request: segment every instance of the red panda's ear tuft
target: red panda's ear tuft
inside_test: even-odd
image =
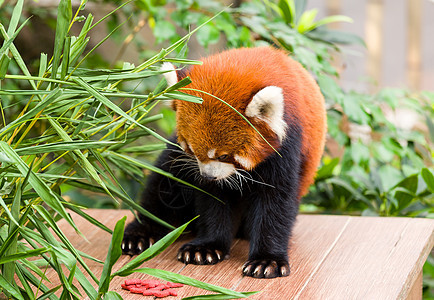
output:
[[[267,86],[254,95],[251,101],[247,106],[245,113],[247,117],[254,118],[261,120],[267,123],[270,127],[276,134],[281,142],[284,138],[286,133],[286,129],[287,125],[284,119],[284,99],[283,92],[281,88],[276,86]]]
[[[172,86],[178,82],[178,79],[176,69],[173,64],[172,64],[169,62],[164,62],[160,70],[166,72],[162,74],[165,78],[169,87]]]

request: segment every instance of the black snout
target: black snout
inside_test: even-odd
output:
[[[213,181],[217,179],[217,177],[208,175],[202,175],[203,178],[210,181]]]

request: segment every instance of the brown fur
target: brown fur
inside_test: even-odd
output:
[[[268,47],[231,50],[203,59],[203,65],[194,67],[188,74],[193,81],[187,88],[199,89],[211,93],[227,102],[243,114],[252,97],[260,90],[267,86],[276,86],[283,89],[285,102],[285,113],[289,118],[288,122],[299,122],[302,129],[302,146],[303,164],[299,192],[299,196],[306,194],[309,187],[313,180],[323,152],[326,132],[326,114],[323,97],[316,83],[305,69],[297,62],[287,56],[284,52]],[[209,160],[207,153],[209,149],[218,149],[217,156],[223,154],[237,154],[250,159],[254,167],[271,155],[274,151],[258,134],[251,126],[230,108],[216,99],[202,93],[185,90],[190,94],[204,98],[203,104],[196,104],[177,100],[174,105],[177,111],[177,122],[178,142],[189,141],[198,159],[205,163]],[[277,150],[280,144],[279,139],[266,123],[252,119],[252,123]]]

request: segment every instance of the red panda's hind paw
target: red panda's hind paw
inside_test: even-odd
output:
[[[185,244],[180,249],[177,256],[178,260],[186,264],[207,265],[212,265],[217,263],[227,258],[222,250],[216,249],[210,247],[202,246],[196,246]]]
[[[242,269],[243,275],[252,277],[257,278],[267,278],[284,277],[290,275],[290,268],[288,262],[285,260],[273,260],[266,259],[262,260],[249,260],[244,264]]]

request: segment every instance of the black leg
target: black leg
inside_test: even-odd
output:
[[[233,214],[231,210],[231,204],[229,201],[224,204],[206,195],[197,193],[196,198],[196,211],[199,217],[195,226],[197,229],[197,237],[192,241],[183,245],[178,252],[178,260],[188,264],[194,264],[205,265],[216,264],[224,259],[228,256],[234,233],[234,221]],[[218,194],[215,190],[213,194],[223,201],[229,195]]]
[[[256,199],[252,201],[251,213],[247,221],[247,226],[249,229],[250,245],[249,258],[243,267],[243,275],[259,278],[271,278],[289,275],[290,271],[288,260],[288,244],[292,229],[298,210],[298,202],[296,198],[288,199],[286,195],[274,192],[275,193],[260,193]]]

